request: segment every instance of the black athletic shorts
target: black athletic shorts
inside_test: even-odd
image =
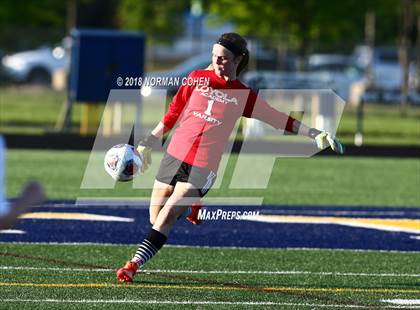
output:
[[[205,196],[205,195],[214,183],[216,178],[216,174],[212,171],[210,169],[193,166],[185,162],[179,160],[173,157],[166,152],[163,159],[162,159],[160,167],[156,177],[156,179],[160,182],[174,186],[178,182],[186,182],[190,183],[195,186],[198,190],[201,197]]]

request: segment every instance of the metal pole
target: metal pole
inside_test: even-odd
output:
[[[363,142],[363,128],[364,108],[364,100],[361,100],[357,108],[357,117],[356,132],[354,138],[354,144],[357,146],[362,146]]]

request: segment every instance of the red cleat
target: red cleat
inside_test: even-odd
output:
[[[138,267],[137,263],[129,261],[124,265],[124,267],[118,269],[116,273],[117,277],[119,282],[133,282],[134,275],[135,275],[139,267]]]
[[[198,215],[199,211],[202,207],[203,206],[199,203],[193,203],[191,206],[191,212],[186,218],[189,222],[195,225],[198,225],[202,223],[202,220],[198,219]]]

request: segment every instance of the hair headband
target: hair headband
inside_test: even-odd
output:
[[[238,47],[233,43],[230,41],[223,38],[220,38],[217,42],[217,44],[219,44],[223,46],[233,53],[236,56],[244,55],[245,53]]]

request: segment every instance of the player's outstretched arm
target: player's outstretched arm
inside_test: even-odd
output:
[[[319,149],[323,149],[330,146],[332,150],[340,154],[344,154],[344,147],[335,136],[328,132],[309,127],[290,116],[271,107],[266,101],[259,97],[255,93],[251,92],[256,98],[256,102],[255,105],[250,105],[246,107],[243,116],[250,117],[263,121],[277,129],[283,129],[292,133],[309,137],[314,139]],[[250,103],[255,102],[251,100]]]
[[[334,151],[339,154],[343,154],[344,152],[344,145],[333,135],[328,132],[319,130],[312,127],[309,131],[309,136],[315,140],[318,148],[323,149],[329,147]]]
[[[292,131],[297,134],[299,133],[309,137],[315,140],[317,147],[322,150],[330,146],[332,150],[339,154],[344,154],[344,147],[339,140],[335,136],[330,133],[326,131],[322,131],[315,128],[310,128],[296,120],[293,120],[293,126]]]
[[[171,103],[169,106],[168,110],[160,123],[152,130],[151,135],[144,139],[138,144],[137,151],[143,155],[143,164],[141,170],[142,173],[150,166],[151,162],[151,152],[154,146],[162,139],[163,135],[174,127],[182,113],[189,98],[195,86],[187,85],[182,85],[178,90]],[[194,77],[194,71],[187,77],[192,78]]]
[[[144,139],[143,139],[138,143],[137,150],[142,156],[142,158],[143,162],[141,168],[141,172],[144,173],[152,163],[152,156],[151,158],[152,149],[158,144],[162,137],[165,131],[165,127],[163,123],[161,121],[152,131],[150,135]]]

